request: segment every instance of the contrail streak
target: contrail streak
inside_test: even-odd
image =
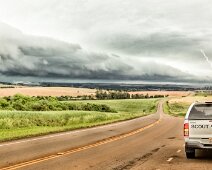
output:
[[[209,59],[207,55],[205,54],[204,50],[201,49],[200,51],[203,55],[205,59],[212,69],[212,63]]]

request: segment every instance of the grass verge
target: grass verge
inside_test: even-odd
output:
[[[166,101],[165,103],[164,101],[163,108],[164,113],[174,116],[178,117],[178,116],[182,117],[185,116],[186,113],[190,105],[189,103],[177,102],[171,103],[168,101]]]
[[[105,104],[109,106],[113,109],[117,111],[117,113],[104,112],[90,111],[0,111],[0,141],[4,141],[21,138],[25,137],[34,136],[56,132],[66,131],[76,129],[89,127],[101,125],[119,121],[131,119],[147,115],[156,112],[158,100],[154,99],[138,99],[134,100],[130,99],[131,100],[110,100],[72,101],[74,104],[80,105],[83,103],[88,103]]]

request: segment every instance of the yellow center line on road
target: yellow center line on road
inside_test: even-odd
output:
[[[29,161],[25,162],[10,166],[2,168],[0,170],[12,170],[22,168],[31,165],[39,163],[53,159],[67,155],[78,152],[92,148],[116,141],[130,136],[134,135],[143,131],[147,129],[152,127],[160,122],[162,120],[159,120],[151,124],[136,130],[117,136],[115,136],[105,139],[102,140],[92,144],[86,145],[82,147],[77,148],[69,150],[64,152],[60,152],[56,154],[44,157]]]

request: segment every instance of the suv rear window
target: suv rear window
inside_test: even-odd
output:
[[[212,104],[195,104],[192,108],[189,115],[189,119],[194,119],[192,120],[199,119],[212,119]]]

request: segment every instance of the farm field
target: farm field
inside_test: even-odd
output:
[[[212,96],[210,95],[196,95],[194,94],[193,96],[189,95],[190,96],[184,97],[172,98],[167,101],[169,102],[164,103],[164,112],[171,115],[176,116],[185,116],[186,113],[188,108],[191,104],[195,102],[199,102],[212,101]]]
[[[128,92],[131,94],[141,94],[145,95],[147,94],[151,96],[158,95],[164,95],[164,96],[168,95],[170,97],[178,97],[187,96],[191,94],[193,92],[185,91],[136,91],[134,92]]]
[[[32,96],[71,96],[75,97],[85,95],[95,95],[96,89],[81,88],[65,87],[30,87],[18,86],[14,86],[15,88],[0,88],[0,97],[7,96],[12,96],[16,94],[20,94]],[[162,95],[166,96],[167,95],[171,97],[178,97],[187,96],[191,94],[193,92],[185,91],[129,91],[128,93],[132,95],[133,94],[141,94],[145,95],[148,94],[149,96]],[[5,86],[5,85],[1,85],[3,86]]]
[[[159,99],[126,99],[122,100],[94,100],[76,101],[72,102],[72,101],[69,103],[76,103],[80,104],[91,103],[101,105],[107,105],[111,107],[113,109],[117,111],[122,113],[126,113],[134,115],[136,114],[140,115],[140,113],[145,114],[156,112],[156,107],[155,107],[158,100]]]
[[[14,88],[8,88],[10,89],[4,88],[0,89],[0,97],[7,96],[12,96],[16,94],[21,94],[31,96],[71,96],[76,97],[82,95],[95,95],[95,89],[80,88],[64,87],[18,87]]]
[[[134,118],[147,115],[156,112],[158,100],[154,99],[131,99],[129,100],[105,100],[99,101],[95,100],[77,101],[71,101],[71,103],[79,105],[90,103],[99,105],[104,104],[108,106],[117,112],[84,111],[80,110],[62,111],[10,111],[4,110],[0,111],[0,141],[2,141],[20,138],[39,135],[76,129],[90,127],[120,121]]]
[[[212,96],[206,96],[208,97],[200,96],[186,96],[188,97],[178,98],[174,98],[169,100],[170,103],[176,103],[174,102],[181,103],[179,102],[183,103],[187,103],[190,104],[196,101],[200,101],[198,102],[205,101],[212,101]]]

